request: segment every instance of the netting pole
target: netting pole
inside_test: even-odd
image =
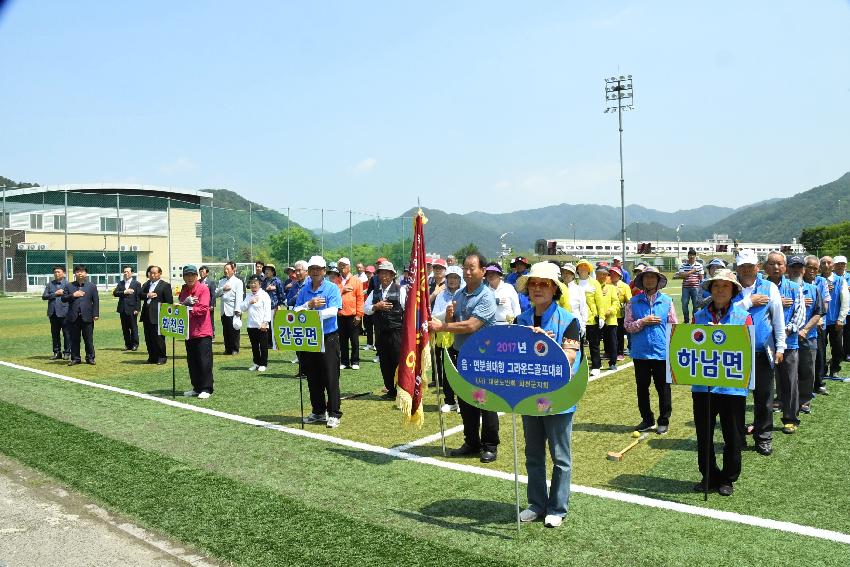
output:
[[[287,237],[286,235],[287,241],[287,266],[291,266],[290,249],[290,227],[291,215],[290,207],[287,207]]]
[[[65,217],[64,236],[64,247],[65,267],[65,271],[67,275],[69,272],[69,264],[70,256],[69,258],[68,235],[68,226],[69,222],[68,209],[68,193],[66,189],[64,192],[64,213]]]
[[[167,199],[167,232],[168,236],[167,240],[168,244],[168,271],[169,273],[167,282],[171,283],[172,265],[171,227],[171,199],[169,196]]]
[[[6,249],[7,244],[6,239],[7,213],[6,215],[6,187],[4,184],[2,187],[3,194],[2,192],[2,287],[3,295],[6,296],[6,280],[8,276],[7,272]]]
[[[117,217],[116,221],[118,261],[118,265],[119,273],[123,273],[122,261],[121,248],[121,230],[122,226],[120,208],[120,194],[116,194],[116,211]],[[107,275],[107,285],[111,284],[108,280],[108,273]]]
[[[324,208],[320,209],[321,213],[321,230],[320,228],[321,234],[321,250],[320,254],[323,258],[324,256]]]
[[[248,262],[254,262],[253,245],[253,240],[252,217],[252,204],[253,203],[249,202],[249,252],[250,257]]]
[[[214,237],[215,233],[214,224],[214,196],[211,196],[210,203],[210,212],[211,218],[210,241],[210,256],[213,261],[215,261],[214,250]]]
[[[352,212],[353,211],[349,210],[349,236],[350,246],[349,259],[353,261],[353,243],[352,220]]]

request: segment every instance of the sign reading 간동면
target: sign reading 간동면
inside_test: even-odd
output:
[[[180,304],[171,304],[161,303],[159,306],[158,318],[159,324],[159,334],[162,336],[180,338],[185,340],[189,338],[189,321],[188,308]]]
[[[682,385],[694,385],[715,387],[755,389],[755,348],[754,327],[743,325],[676,324],[668,327],[667,336],[668,350],[667,365],[667,382]]]
[[[287,310],[279,310],[274,313],[273,329],[275,336],[275,340],[278,350],[310,352],[324,352],[324,340],[322,323],[318,310],[303,310],[299,311]]]
[[[588,368],[583,359],[578,371],[572,376],[566,353],[552,339],[525,326],[508,325],[483,328],[466,340],[458,358],[458,369],[447,358],[446,371],[447,377],[456,395],[473,406],[490,411],[512,412],[524,415],[544,416],[558,414],[574,406],[585,392],[588,381]]]

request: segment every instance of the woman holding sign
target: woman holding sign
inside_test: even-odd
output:
[[[213,391],[213,378],[212,365],[213,361],[212,346],[212,324],[210,314],[210,294],[209,289],[206,285],[198,283],[198,269],[193,265],[189,264],[184,266],[183,271],[184,286],[182,286],[179,296],[179,302],[189,307],[189,337],[185,342],[187,360],[192,389],[183,394],[188,397],[209,398]]]
[[[698,465],[703,478],[693,489],[698,492],[705,492],[709,489],[717,489],[720,495],[729,496],[733,493],[733,483],[738,479],[741,469],[741,453],[744,441],[745,429],[744,422],[748,389],[742,388],[692,386],[693,410],[698,446]],[[711,293],[711,303],[694,315],[696,324],[709,325],[727,324],[732,325],[753,325],[752,318],[747,310],[732,304],[732,298],[741,292],[742,286],[729,269],[718,269],[714,275],[702,282],[702,287]],[[715,424],[718,416],[724,441],[723,470],[717,467],[713,441]]]
[[[528,480],[527,495],[529,503],[528,508],[520,513],[520,520],[529,523],[543,516],[546,527],[558,527],[567,513],[570,493],[571,471],[571,437],[573,417],[576,407],[573,407],[559,414],[544,416],[522,416],[525,441],[525,451]],[[578,319],[557,304],[558,299],[567,292],[566,286],[559,281],[559,268],[550,262],[541,262],[533,265],[529,273],[519,278],[516,289],[521,293],[528,293],[533,306],[522,313],[516,320],[517,324],[531,327],[537,332],[548,334],[565,352],[575,375],[580,365],[580,327]],[[547,441],[553,464],[551,487],[547,495],[545,449]]]

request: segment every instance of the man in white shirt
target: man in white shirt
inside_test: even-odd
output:
[[[235,355],[239,353],[240,343],[240,331],[234,328],[233,322],[236,317],[241,321],[241,313],[240,308],[244,298],[244,284],[236,275],[236,264],[231,261],[224,265],[224,277],[220,280],[216,290],[216,296],[221,298],[221,321],[225,355]]]
[[[755,377],[753,434],[757,452],[764,456],[772,455],[772,430],[773,426],[772,407],[774,392],[774,367],[783,362],[786,345],[785,339],[786,335],[784,313],[781,295],[777,286],[768,280],[757,277],[760,264],[754,250],[742,249],[736,257],[736,269],[738,280],[742,287],[742,292],[733,299],[734,303],[749,311],[753,321],[756,339]]]

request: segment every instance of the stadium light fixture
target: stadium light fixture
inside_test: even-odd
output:
[[[627,255],[626,242],[623,160],[623,124],[622,115],[623,111],[633,110],[633,92],[632,75],[613,77],[605,80],[605,86],[606,106],[605,113],[612,113],[616,111],[618,115],[619,129],[620,190],[621,196],[621,239],[623,264],[625,264]]]

